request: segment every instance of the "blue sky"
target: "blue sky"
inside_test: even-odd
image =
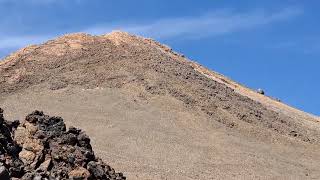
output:
[[[271,0],[259,1],[253,0],[249,1],[243,0],[214,1],[174,0],[141,0],[137,1],[125,0],[0,0],[0,57],[3,57],[16,50],[29,44],[40,43],[66,33],[77,32],[85,32],[93,34],[104,34],[114,30],[122,30],[152,38],[169,45],[174,49],[184,54],[188,57],[253,89],[263,88],[269,96],[276,97],[293,106],[316,115],[320,115],[320,29],[320,2],[315,0],[301,1],[296,0],[286,1]]]

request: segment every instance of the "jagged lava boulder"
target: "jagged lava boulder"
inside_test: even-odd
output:
[[[122,173],[116,173],[114,169],[95,156],[90,143],[90,138],[81,130],[71,126],[67,131],[62,117],[51,117],[40,111],[35,111],[27,116],[24,122],[15,121],[11,122],[4,120],[3,115],[3,110],[0,109],[0,180],[15,179],[31,180],[54,179],[80,179],[87,180],[100,179],[110,179],[119,180],[126,179]]]

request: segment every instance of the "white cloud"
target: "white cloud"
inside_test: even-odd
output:
[[[275,12],[269,12],[260,10],[248,13],[237,13],[230,11],[222,11],[191,17],[185,17],[161,19],[148,23],[138,23],[124,22],[117,24],[107,24],[95,26],[85,29],[79,29],[79,32],[85,32],[93,34],[104,34],[116,29],[117,30],[123,30],[132,33],[154,38],[159,39],[177,38],[181,37],[186,38],[201,38],[213,36],[218,36],[240,31],[248,30],[253,28],[287,20],[295,17],[303,13],[302,9],[294,8],[288,8]],[[43,35],[20,35],[7,37],[0,33],[0,49],[19,48],[29,44],[37,44],[54,37],[66,31],[62,29],[61,31],[54,34],[49,34],[43,33]],[[46,1],[61,1],[59,0],[43,0]],[[6,1],[8,0],[0,0],[0,2]],[[41,1],[39,0],[30,0],[33,1]]]
[[[90,28],[84,31],[96,34],[102,34],[108,31],[112,28],[126,31],[137,34],[160,39],[167,38],[177,37],[181,36],[191,38],[199,38],[211,36],[215,36],[250,29],[256,27],[287,20],[303,13],[302,9],[292,8],[288,8],[275,12],[257,11],[249,13],[237,13],[224,11],[222,12],[211,13],[195,17],[185,17],[157,20],[153,22],[145,24],[133,24],[127,23],[102,25]]]

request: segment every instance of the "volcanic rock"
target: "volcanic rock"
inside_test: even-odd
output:
[[[2,121],[1,126],[0,138],[1,147],[0,152],[0,180],[19,178],[24,180],[61,179],[81,179],[85,180],[104,179],[125,179],[122,173],[115,173],[113,169],[110,172],[110,167],[100,160],[96,158],[90,144],[90,139],[82,130],[72,127],[66,132],[66,126],[61,117],[51,117],[40,111],[35,111],[27,116],[25,120],[16,128],[17,122],[13,123],[4,120],[3,115],[3,110],[0,109]]]

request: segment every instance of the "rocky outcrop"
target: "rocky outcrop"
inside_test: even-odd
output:
[[[58,117],[51,117],[40,111],[35,111],[27,116],[25,120],[21,123],[18,121],[10,122],[3,119],[3,110],[0,109],[0,180],[19,179],[29,180],[54,179],[81,179],[85,180],[96,179],[114,179],[119,180],[126,179],[122,173],[116,173],[115,170],[106,164],[100,159],[95,157],[95,155],[90,144],[90,138],[81,130],[71,126],[67,131],[62,118]]]

